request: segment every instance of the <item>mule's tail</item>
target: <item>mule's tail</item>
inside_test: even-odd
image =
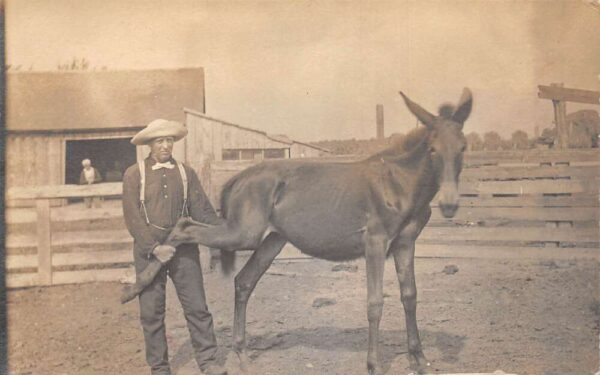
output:
[[[221,192],[220,208],[222,218],[227,220],[227,209],[231,191],[238,179],[239,174],[229,179],[225,184]],[[221,269],[222,273],[226,276],[230,275],[233,271],[235,267],[236,252],[232,251],[220,250],[220,257]]]

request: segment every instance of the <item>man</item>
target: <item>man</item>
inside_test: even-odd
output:
[[[163,243],[172,228],[181,216],[190,216],[195,220],[215,225],[220,221],[201,186],[195,171],[172,158],[173,143],[187,136],[187,130],[181,123],[164,120],[155,120],[133,137],[131,142],[136,145],[149,145],[151,154],[141,163],[128,167],[123,178],[123,208],[126,225],[134,240],[134,261],[137,274],[145,268],[153,256],[157,258],[165,265],[153,282],[139,295],[140,313],[146,348],[146,358],[153,375],[170,374],[165,326],[165,302],[167,273],[171,278],[183,308],[198,366],[206,375],[225,375],[226,371],[214,361],[217,348],[212,317],[207,308],[197,244],[183,244],[176,249]]]
[[[87,159],[82,160],[82,164],[83,168],[80,174],[79,184],[82,185],[98,183],[102,181],[102,177],[96,168],[92,167],[91,160],[86,158]],[[87,208],[91,208],[94,202],[94,206],[99,207],[101,198],[99,197],[88,197],[84,198],[84,202]]]

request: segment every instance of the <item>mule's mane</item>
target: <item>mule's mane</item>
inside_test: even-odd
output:
[[[403,155],[407,156],[417,149],[427,140],[430,131],[425,127],[422,126],[414,129],[404,136],[399,139],[392,141],[391,145],[385,149],[367,158],[368,161],[390,158],[397,158]]]

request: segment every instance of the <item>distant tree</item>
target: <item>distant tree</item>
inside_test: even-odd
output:
[[[467,145],[467,149],[470,151],[478,151],[483,150],[483,141],[481,137],[478,133],[474,132],[471,132],[466,135]]]
[[[513,149],[520,149],[520,150],[529,148],[529,141],[527,133],[521,130],[516,130],[518,131],[513,132],[511,136],[511,145]]]
[[[358,139],[335,140],[331,140],[312,142],[314,145],[328,149],[335,155],[369,155],[378,152],[391,145],[392,141],[392,136],[382,139],[376,139],[376,138],[357,140]]]
[[[88,60],[84,58],[76,58],[74,57],[71,61],[63,64],[58,64],[57,69],[63,71],[81,71],[88,70],[90,65]]]
[[[493,151],[501,149],[502,145],[502,139],[498,133],[494,131],[489,131],[491,132],[486,132],[483,137],[484,150]]]
[[[600,114],[595,110],[580,110],[575,112],[574,112],[567,115],[567,120],[569,128],[569,147],[574,148],[581,148],[598,147],[598,137],[600,130]]]
[[[553,128],[544,128],[540,137],[536,140],[538,144],[545,145],[551,148],[554,146],[554,143],[556,139],[556,129],[552,127]]]
[[[502,150],[511,150],[513,149],[513,145],[511,140],[509,139],[501,139],[501,143],[500,148]]]

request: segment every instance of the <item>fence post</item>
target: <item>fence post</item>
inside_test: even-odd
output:
[[[563,100],[552,100],[554,108],[555,120],[555,127],[557,135],[556,141],[556,146],[561,149],[565,149],[569,147],[569,136],[570,136],[567,122],[566,117],[566,102]],[[557,87],[564,87],[563,83],[554,83],[550,86]]]
[[[50,199],[36,199],[37,223],[37,239],[38,261],[38,269],[39,285],[52,285],[52,260],[51,237],[51,230],[50,225],[51,221],[50,214]]]

